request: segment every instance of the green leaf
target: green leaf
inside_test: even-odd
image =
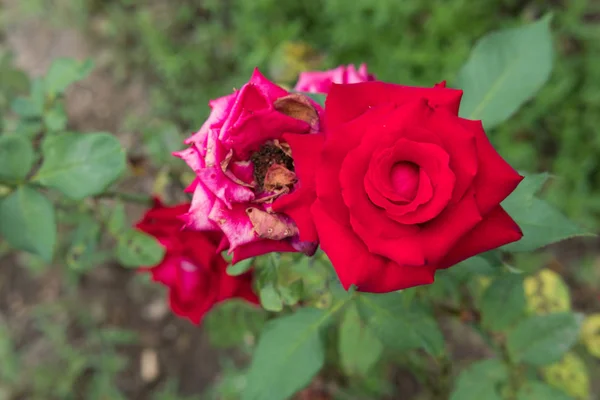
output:
[[[400,351],[404,351],[421,347],[434,356],[440,356],[444,350],[444,338],[434,318],[424,310],[418,307],[405,305],[402,292],[393,292],[385,294],[362,294],[358,296],[358,309],[367,326],[375,333],[384,344]]]
[[[0,233],[11,246],[18,249],[27,251],[38,255],[48,263],[52,260],[56,238],[56,228],[55,214],[52,204],[48,199],[34,189],[24,185],[0,202]]]
[[[116,236],[122,232],[126,228],[127,224],[124,204],[120,201],[116,201],[109,215],[107,222],[107,230],[111,235]]]
[[[300,92],[301,94],[306,96],[313,100],[314,101],[322,107],[325,107],[325,102],[326,96],[325,94],[317,93]]]
[[[43,131],[43,126],[40,120],[36,120],[20,119],[15,127],[14,134],[18,136],[23,136],[28,138],[32,138],[34,137]]]
[[[469,280],[474,276],[481,275],[489,276],[499,274],[501,270],[500,267],[503,263],[492,262],[481,255],[471,257],[450,268],[443,271],[445,272],[458,282],[463,283]]]
[[[502,206],[523,230],[523,238],[517,242],[502,247],[503,250],[511,252],[528,252],[553,243],[570,238],[589,234],[567,218],[546,202],[535,197],[535,193],[541,188],[547,178],[547,174],[527,175],[518,187],[507,199],[502,202]]]
[[[377,337],[362,321],[356,307],[352,306],[346,309],[339,329],[339,342],[338,340],[340,361],[343,368],[348,375],[365,375],[379,359],[383,350],[383,345]]]
[[[0,358],[1,362],[0,377],[3,383],[13,384],[17,384],[20,377],[22,369],[21,368],[17,350],[10,332],[5,323],[0,324]],[[3,387],[0,384],[0,389]]]
[[[261,331],[266,321],[267,313],[259,307],[252,305],[245,301],[238,299],[232,299],[221,302],[212,309],[202,322],[204,328],[209,334],[210,341],[212,345],[220,347],[231,347],[238,346],[243,343],[248,336],[254,337]]]
[[[79,222],[71,237],[71,245],[65,258],[66,264],[72,271],[86,271],[96,266],[95,262],[98,254],[97,249],[100,240],[101,228],[98,222],[88,214],[79,220]]]
[[[302,280],[297,280],[293,282],[283,283],[278,286],[278,291],[284,304],[290,306],[297,304],[300,300],[302,296],[303,292],[303,284]]]
[[[133,331],[119,328],[104,328],[96,332],[99,338],[106,343],[109,343],[113,345],[121,345],[134,344],[139,341],[139,337],[137,333]]]
[[[508,380],[508,372],[506,367],[500,360],[494,359],[479,361],[472,364],[466,369],[461,372],[456,382],[456,385],[450,397],[450,400],[503,400],[498,391],[498,386]]]
[[[502,331],[518,321],[525,313],[526,305],[526,299],[524,290],[523,279],[522,275],[507,273],[493,280],[482,296],[481,303],[482,322],[484,326],[493,331]]]
[[[521,388],[517,394],[516,400],[571,400],[571,397],[562,392],[543,383],[539,382],[529,382]]]
[[[143,130],[143,141],[148,151],[149,156],[156,165],[162,165],[174,162],[177,158],[172,157],[171,153],[172,153],[180,149],[182,140],[181,133],[176,124],[165,122],[160,122],[149,127]]]
[[[47,137],[42,146],[44,160],[42,166],[33,179],[43,185],[57,189],[70,198],[77,200],[100,193],[120,176],[126,167],[125,151],[120,144],[117,138],[108,133],[94,133],[86,134],[65,133]]]
[[[41,117],[43,113],[43,109],[44,105],[36,102],[32,99],[23,97],[17,97],[11,104],[11,109],[17,114],[21,117],[26,118],[37,118]]]
[[[117,260],[125,267],[139,267],[146,266],[150,267],[159,264],[162,260],[165,253],[165,249],[154,237],[134,229],[132,229],[122,234],[119,238],[116,251]]]
[[[228,266],[226,271],[228,275],[233,276],[238,276],[248,271],[249,271],[253,264],[254,260],[254,258],[249,258]]]
[[[321,331],[341,305],[325,311],[308,308],[304,308],[291,315],[269,321],[262,333],[255,351],[247,377],[248,386],[244,390],[241,396],[241,400],[286,400],[299,390],[308,385],[325,363],[325,350],[321,335]]]
[[[45,90],[47,95],[55,96],[63,93],[69,85],[86,77],[90,73],[93,68],[93,62],[89,60],[82,62],[69,58],[58,58],[51,65],[45,79]]]
[[[43,116],[44,123],[49,131],[54,132],[61,131],[65,129],[67,122],[67,117],[66,113],[62,104],[58,104],[46,112]]]
[[[507,336],[507,349],[512,359],[517,362],[523,362],[538,366],[555,362],[574,345],[578,338],[580,326],[583,320],[582,315],[568,312],[534,316],[520,322]]]
[[[283,310],[283,301],[273,283],[269,282],[259,288],[259,296],[262,307],[269,311],[278,312]]]
[[[0,136],[0,181],[16,182],[25,178],[30,170],[34,162],[34,151],[30,141],[23,137],[12,135],[7,136]]]
[[[544,85],[551,73],[553,58],[552,38],[550,30],[551,16],[546,16],[536,22],[520,27],[490,33],[477,42],[468,60],[458,74],[456,86],[464,91],[459,116],[474,120],[482,120],[486,129],[491,129],[511,116]]]

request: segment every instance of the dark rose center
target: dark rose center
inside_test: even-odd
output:
[[[274,143],[265,143],[259,150],[252,154],[251,158],[254,168],[254,178],[259,188],[270,189],[265,187],[265,184],[271,182],[265,182],[265,178],[271,168],[271,176],[274,172],[279,172],[273,169],[277,168],[282,171],[285,170],[293,172],[294,170],[294,165],[292,157],[285,152],[281,145],[278,145]],[[280,177],[282,173],[277,173],[276,176]]]
[[[394,164],[390,172],[390,179],[393,189],[400,195],[409,201],[413,200],[415,198],[419,184],[419,167],[415,164],[411,162],[399,162]]]

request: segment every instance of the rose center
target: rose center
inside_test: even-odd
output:
[[[257,187],[268,190],[273,190],[272,186],[294,184],[286,181],[290,179],[286,177],[290,174],[294,176],[294,165],[293,160],[285,144],[275,143],[270,142],[261,146],[259,150],[253,153],[251,157],[251,161],[254,167],[254,178],[257,184]],[[280,183],[272,182],[273,178]]]
[[[390,181],[395,192],[403,197],[408,201],[413,200],[416,195],[419,184],[419,167],[415,164],[411,162],[398,162],[392,166],[390,173]]]

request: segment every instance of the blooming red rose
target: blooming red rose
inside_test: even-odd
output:
[[[216,232],[199,232],[183,230],[183,223],[178,217],[189,209],[189,204],[182,204],[172,207],[166,207],[156,198],[154,207],[150,209],[135,227],[155,237],[167,249],[163,259],[158,265],[145,269],[152,274],[153,280],[161,283],[169,288],[169,304],[174,313],[198,324],[206,313],[217,303],[232,298],[242,298],[252,303],[258,304],[258,299],[252,290],[252,276],[251,272],[235,277],[229,276],[226,272],[227,263],[217,251],[217,246],[221,239],[221,234]]]
[[[256,70],[249,82],[233,94],[211,101],[212,112],[202,128],[185,142],[191,147],[175,154],[187,162],[196,174],[196,178],[188,190],[193,192],[191,207],[184,217],[187,228],[202,231],[216,231],[225,234],[219,249],[229,248],[234,262],[269,252],[300,251],[312,255],[317,247],[317,235],[310,216],[311,197],[314,191],[307,183],[303,182],[295,163],[298,157],[312,157],[312,153],[302,154],[294,148],[295,137],[315,135],[321,128],[322,110],[317,103],[300,94],[291,94],[266,79]]]
[[[334,69],[326,71],[311,71],[300,73],[298,81],[294,89],[301,92],[318,93],[328,93],[333,83],[340,84],[350,84],[371,81],[375,80],[375,76],[368,73],[366,64],[362,63],[357,70],[354,65],[350,65],[346,66],[342,65]]]
[[[315,176],[317,198],[311,209],[323,250],[329,257],[344,287],[356,285],[358,290],[368,292],[386,292],[434,282],[435,270],[447,267],[474,255],[520,239],[522,235],[521,230],[499,204],[516,188],[522,178],[494,149],[488,140],[480,122],[457,117],[462,91],[445,88],[445,82],[433,88],[408,87],[380,82],[368,82],[349,85],[333,85],[326,101],[326,132],[319,163],[305,167]],[[312,140],[312,147],[316,150],[319,142]]]

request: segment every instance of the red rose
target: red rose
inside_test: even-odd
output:
[[[474,255],[520,239],[522,235],[521,230],[499,204],[516,188],[522,178],[494,149],[487,138],[480,121],[472,121],[457,117],[462,91],[445,88],[445,82],[433,88],[417,88],[379,82],[368,82],[349,85],[333,85],[326,102],[326,132],[319,162],[310,168],[315,177],[317,199],[311,209],[323,250],[329,257],[344,287],[354,285],[363,292],[386,292],[432,283],[436,269],[445,268]],[[313,149],[318,144],[312,137]]]
[[[213,232],[184,231],[180,216],[188,211],[190,204],[183,204],[172,207],[166,207],[156,198],[154,207],[150,209],[136,226],[140,230],[154,236],[167,250],[160,264],[147,269],[152,275],[153,280],[161,283],[169,288],[169,304],[174,313],[198,324],[206,313],[216,304],[224,300],[237,297],[258,304],[258,300],[252,289],[252,274],[248,273],[235,277],[227,275],[226,270],[227,263],[217,251],[222,234]]]

